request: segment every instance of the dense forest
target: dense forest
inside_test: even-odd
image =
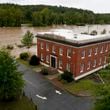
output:
[[[54,6],[36,5],[27,5],[23,6],[11,4],[0,4],[0,27],[7,26],[21,26],[21,24],[32,24],[34,26],[41,26],[58,25],[62,24],[73,25],[77,25],[94,24],[109,24],[110,22],[110,14],[95,14],[94,12],[87,10],[78,9],[74,8],[70,8],[59,6],[60,7]]]

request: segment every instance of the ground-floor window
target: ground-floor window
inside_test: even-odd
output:
[[[66,66],[66,70],[70,72],[70,63],[67,63]]]
[[[84,65],[83,62],[80,66],[80,73],[84,72]]]
[[[62,69],[62,59],[59,59],[59,68]]]
[[[41,61],[44,61],[44,57],[42,53],[41,54]]]
[[[46,58],[46,62],[49,63],[49,55],[47,55]]]

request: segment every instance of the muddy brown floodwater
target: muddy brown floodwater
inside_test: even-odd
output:
[[[16,56],[17,58],[19,54],[20,53],[28,50],[24,47],[25,48],[19,48],[14,44],[21,44],[21,40],[23,35],[24,35],[27,30],[30,30],[35,36],[37,33],[38,32],[50,31],[52,29],[60,29],[64,28],[67,29],[71,29],[74,31],[72,32],[79,33],[87,32],[89,33],[94,30],[96,30],[98,33],[99,34],[105,29],[107,33],[110,33],[110,25],[94,25],[78,26],[70,26],[62,25],[64,26],[60,26],[44,27],[38,27],[40,28],[34,27],[6,27],[0,28],[0,47],[4,46],[8,46],[6,45],[10,44],[14,46],[14,49],[12,51],[12,55]],[[36,54],[36,46],[32,46],[29,50],[32,54]],[[36,38],[34,38],[34,43],[36,43]]]

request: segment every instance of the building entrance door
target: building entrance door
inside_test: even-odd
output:
[[[56,57],[52,56],[51,57],[51,67],[56,68]]]

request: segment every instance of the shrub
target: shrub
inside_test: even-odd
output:
[[[24,52],[20,54],[20,59],[27,60],[28,60],[29,56],[30,55],[26,52]]]
[[[40,64],[40,58],[35,55],[33,55],[30,60],[29,63],[30,65],[35,66]]]
[[[73,74],[71,72],[65,71],[64,72],[61,76],[61,79],[66,80],[68,82],[72,82],[73,80]]]
[[[46,75],[50,74],[48,73],[48,69],[47,68],[43,68],[41,71],[41,74]]]
[[[12,49],[14,48],[13,45],[7,45],[7,49],[13,50]]]

